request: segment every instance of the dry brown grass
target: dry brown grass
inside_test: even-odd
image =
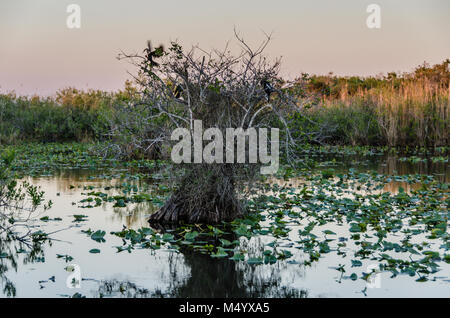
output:
[[[391,85],[365,90],[359,89],[356,94],[349,96],[345,86],[341,90],[338,98],[323,98],[322,107],[329,109],[338,107],[343,108],[355,108],[363,105],[369,108],[376,117],[382,136],[388,146],[407,146],[411,144],[423,146],[441,146],[448,145],[449,139],[449,115],[450,85],[446,86],[426,79],[416,79],[405,81],[398,86]]]

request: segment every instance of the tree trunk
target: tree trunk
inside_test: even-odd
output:
[[[242,215],[243,209],[240,202],[236,196],[233,169],[230,165],[213,165],[203,164],[194,166],[183,178],[179,187],[160,210],[150,216],[149,222],[152,224],[173,224],[182,222],[191,224],[198,223],[214,224],[223,221],[231,221]]]

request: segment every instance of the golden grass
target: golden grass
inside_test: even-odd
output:
[[[352,107],[363,105],[371,108],[374,112],[384,138],[389,146],[407,146],[409,141],[414,140],[414,145],[427,146],[438,146],[447,145],[449,140],[449,115],[450,85],[446,86],[423,79],[417,79],[403,82],[397,87],[389,85],[368,90],[359,90],[349,97],[346,86],[341,90],[338,98],[323,98],[322,107],[328,108],[337,106]]]

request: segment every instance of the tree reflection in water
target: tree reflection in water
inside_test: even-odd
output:
[[[227,259],[216,259],[201,253],[183,250],[181,254],[172,253],[168,259],[169,271],[168,288],[164,290],[157,288],[150,290],[139,286],[129,281],[121,281],[114,279],[99,282],[98,290],[92,294],[96,297],[141,297],[174,298],[242,298],[246,297],[251,298],[263,297],[274,298],[305,298],[309,295],[306,290],[293,288],[283,285],[282,279],[283,267],[287,266],[282,261],[272,265],[262,265],[256,266],[241,262],[237,262]],[[301,276],[302,267],[299,267],[290,274]]]
[[[11,270],[17,272],[19,267],[19,261],[24,265],[43,261],[44,255],[43,244],[47,240],[35,237],[28,241],[20,241],[15,237],[11,237],[7,235],[2,235],[0,238],[0,249],[2,256],[0,259],[0,279],[4,295],[11,297],[16,296],[16,288],[14,284],[7,276],[7,272]]]

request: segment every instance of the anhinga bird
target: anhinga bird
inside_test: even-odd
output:
[[[163,56],[164,54],[164,47],[165,46],[161,45],[153,50],[152,51],[151,41],[147,41],[147,48],[143,50],[146,54],[146,57],[150,63],[150,67],[158,67],[159,65],[160,64],[156,62],[155,63],[154,58],[158,58]]]
[[[181,93],[183,92],[183,89],[181,85],[179,84],[177,85],[176,86],[173,92],[174,93],[174,97],[178,99],[181,97]]]
[[[265,92],[267,96],[267,100],[270,101],[270,97],[271,93],[275,92],[275,90],[273,86],[266,80],[261,80],[261,85],[262,85]]]

